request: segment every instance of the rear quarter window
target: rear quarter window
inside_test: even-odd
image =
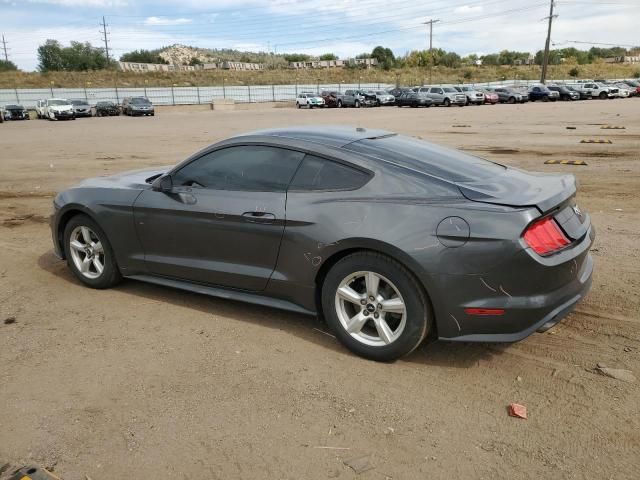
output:
[[[289,189],[296,191],[348,190],[357,189],[364,185],[370,178],[370,174],[349,166],[319,157],[312,155],[306,155],[291,183]]]
[[[451,182],[470,182],[488,178],[503,173],[507,168],[503,166],[484,159],[455,150],[442,147],[402,135],[395,135],[372,139],[364,139],[348,144],[342,148],[382,159]]]

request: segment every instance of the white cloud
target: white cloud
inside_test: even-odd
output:
[[[454,13],[457,14],[478,13],[483,11],[483,7],[481,6],[473,6],[463,5],[465,6],[458,7],[454,9]]]
[[[35,3],[55,5],[66,7],[114,7],[118,7],[127,6],[128,4],[126,0],[28,0],[28,3]]]
[[[187,24],[192,22],[192,20],[188,18],[167,18],[152,16],[145,19],[143,23],[150,26],[161,26],[178,25]]]

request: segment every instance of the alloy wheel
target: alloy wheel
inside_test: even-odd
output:
[[[69,241],[70,253],[74,264],[78,271],[84,276],[89,279],[97,279],[102,275],[105,265],[105,253],[102,243],[96,233],[88,227],[84,226],[78,226],[72,231]]]
[[[406,326],[406,309],[405,302],[398,288],[387,278],[377,273],[369,271],[360,271],[349,275],[340,282],[335,297],[335,306],[338,318],[342,327],[356,340],[368,346],[383,346],[391,344],[401,336]]]

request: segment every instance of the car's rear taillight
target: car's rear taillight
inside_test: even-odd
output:
[[[549,255],[565,247],[571,243],[570,241],[561,230],[553,218],[546,218],[530,225],[526,230],[524,234],[524,240],[538,255]]]

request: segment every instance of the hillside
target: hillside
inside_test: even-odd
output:
[[[234,61],[258,63],[267,63],[278,66],[286,66],[287,62],[282,55],[276,55],[263,52],[249,52],[230,49],[208,49],[175,44],[155,51],[153,52],[171,64],[181,64],[188,65],[194,58],[203,63],[215,63],[225,61]]]
[[[120,87],[167,86],[203,86],[230,85],[311,84],[324,83],[328,84],[349,83],[380,83],[414,85],[427,83],[429,78],[428,70],[424,68],[405,68],[386,71],[378,69],[361,70],[357,69],[306,70],[270,69],[262,71],[234,71],[212,70],[189,72],[157,72],[139,73],[104,70],[85,72],[52,72],[46,73],[28,72],[0,72],[0,88],[47,88],[52,85],[57,88],[62,87],[112,87],[116,85]],[[540,74],[540,66],[492,67],[465,67],[455,68],[433,67],[432,83],[478,83],[506,79],[538,79]],[[578,66],[579,78],[640,78],[640,66],[632,65],[596,63]],[[576,65],[551,65],[549,69],[548,79],[569,79],[569,71]]]

